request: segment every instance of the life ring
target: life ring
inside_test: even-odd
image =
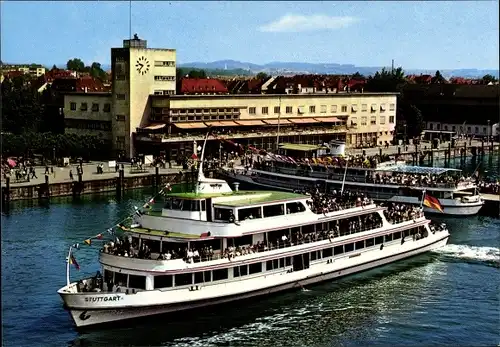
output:
[[[229,222],[232,223],[236,222],[235,221],[235,218],[232,214],[229,218]]]

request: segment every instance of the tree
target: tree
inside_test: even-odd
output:
[[[271,77],[264,72],[259,72],[256,76],[257,79],[263,80],[267,80]]]
[[[195,70],[191,70],[188,74],[190,79],[191,78],[206,78],[207,76],[205,71],[201,69],[200,70],[196,69],[193,69]]]
[[[378,71],[372,76],[369,77],[366,86],[366,91],[379,92],[396,92],[400,89],[401,85],[405,84],[405,76],[402,67],[398,67],[392,71],[387,71],[384,67],[380,72]]]
[[[402,123],[406,124],[407,130],[406,128],[406,133],[409,138],[417,137],[421,135],[421,133],[425,128],[425,123],[421,111],[415,105],[411,104],[404,104],[401,109],[400,117],[401,117]]]
[[[431,83],[434,84],[443,84],[447,82],[445,78],[442,75],[439,70],[437,70],[434,77],[431,79]]]
[[[57,66],[55,64],[53,65],[51,70],[58,70]]]
[[[488,74],[484,76],[483,75],[482,80],[481,78],[483,84],[489,84],[490,82],[493,83],[497,82],[498,80],[497,78],[490,74]]]
[[[107,75],[105,71],[101,68],[101,64],[97,62],[93,62],[89,68],[89,72],[92,77],[97,78],[101,80],[105,80],[107,79]]]
[[[362,79],[362,80],[366,79],[366,77],[358,72],[354,73],[351,77],[353,79]]]
[[[68,70],[80,72],[84,72],[85,70],[85,65],[81,59],[77,58],[69,59],[66,65]]]

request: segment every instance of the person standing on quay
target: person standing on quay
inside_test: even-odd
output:
[[[73,174],[72,169],[70,169],[69,174],[70,180],[74,181],[73,180]]]

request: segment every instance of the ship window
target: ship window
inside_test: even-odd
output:
[[[284,215],[284,204],[275,204],[277,205],[272,205],[264,206],[263,209],[264,217],[272,217],[282,215]]]
[[[302,232],[303,234],[314,233],[315,229],[314,231],[314,226],[313,224],[310,224],[302,226]]]
[[[217,220],[225,221],[229,221],[231,216],[233,215],[233,213],[232,209],[214,208],[215,218]]]
[[[105,269],[104,272],[104,282],[107,283],[112,283],[113,281],[113,272],[109,270]]]
[[[281,258],[280,261],[280,268],[286,267],[285,266],[285,258]]]
[[[291,258],[292,257],[286,257],[285,260],[285,264],[286,266],[290,266],[292,265]]]
[[[152,253],[160,253],[160,241],[154,240],[143,240],[142,243],[143,245],[147,245]]]
[[[373,246],[374,244],[374,239],[372,238],[368,239],[366,239],[366,246],[367,248]]]
[[[226,267],[225,269],[221,269],[215,270],[213,272],[213,281],[215,281],[224,280],[228,278],[228,270]]]
[[[327,249],[323,249],[323,258],[330,257],[333,255],[333,249],[331,248],[325,248]]]
[[[365,240],[356,242],[355,247],[356,250],[361,249],[365,248],[364,247],[364,241]]]
[[[305,211],[305,208],[301,202],[292,202],[286,204],[287,212],[287,214],[290,214],[297,213]]]
[[[192,282],[192,274],[190,273],[187,274],[176,274],[175,277],[175,286],[177,287],[182,286],[194,284]]]
[[[376,237],[375,240],[375,244],[377,245],[383,243],[383,236],[378,236],[380,237]]]
[[[397,232],[392,235],[394,235],[393,239],[396,240],[401,238],[401,232]]]
[[[202,200],[201,203],[201,211],[206,211],[206,200]]]
[[[160,288],[165,288],[172,287],[173,285],[173,276],[171,275],[163,275],[161,276],[155,276],[154,279],[154,287],[155,289]]]
[[[349,244],[345,244],[345,250],[346,254],[348,252],[352,252],[354,249],[354,244],[352,243],[347,243]]]
[[[389,235],[385,235],[385,242],[393,241],[392,240],[392,234],[387,234]]]
[[[254,207],[250,208],[240,209],[238,211],[238,220],[240,221],[248,219],[261,218],[262,218],[261,209],[261,207]]]
[[[274,261],[270,260],[266,262],[266,270],[269,271],[273,269],[273,262]]]
[[[334,255],[336,255],[344,253],[343,250],[343,246],[341,245],[339,246],[334,247]]]
[[[129,274],[129,282],[128,286],[129,288],[144,289],[145,291],[146,287],[146,278],[145,276],[141,276]]]
[[[254,274],[262,272],[262,263],[254,263],[249,265],[249,275]],[[284,268],[284,265],[283,266]]]
[[[126,286],[127,284],[127,274],[123,274],[123,273],[116,272],[115,274],[115,278],[114,283],[118,285],[119,286]]]
[[[406,237],[410,235],[410,230],[405,230],[404,233],[405,238]]]
[[[274,259],[273,262],[273,267],[274,269],[278,269],[279,267],[279,259]]]
[[[248,271],[247,265],[243,265],[241,266],[237,266],[233,268],[233,277],[235,277],[246,276],[248,273],[247,269]]]
[[[315,251],[313,252],[311,252],[310,255],[311,256],[310,260],[313,261],[317,259],[317,252]]]
[[[200,283],[204,283],[204,275],[203,277],[204,273],[202,272],[195,272],[194,275],[194,283],[196,284]]]

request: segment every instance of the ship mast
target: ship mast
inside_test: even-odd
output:
[[[199,186],[200,184],[205,178],[203,171],[203,167],[204,157],[207,141],[210,134],[209,130],[207,133],[204,141],[201,155],[199,159],[198,172],[197,181],[195,185],[195,193],[198,194],[199,190]]]

